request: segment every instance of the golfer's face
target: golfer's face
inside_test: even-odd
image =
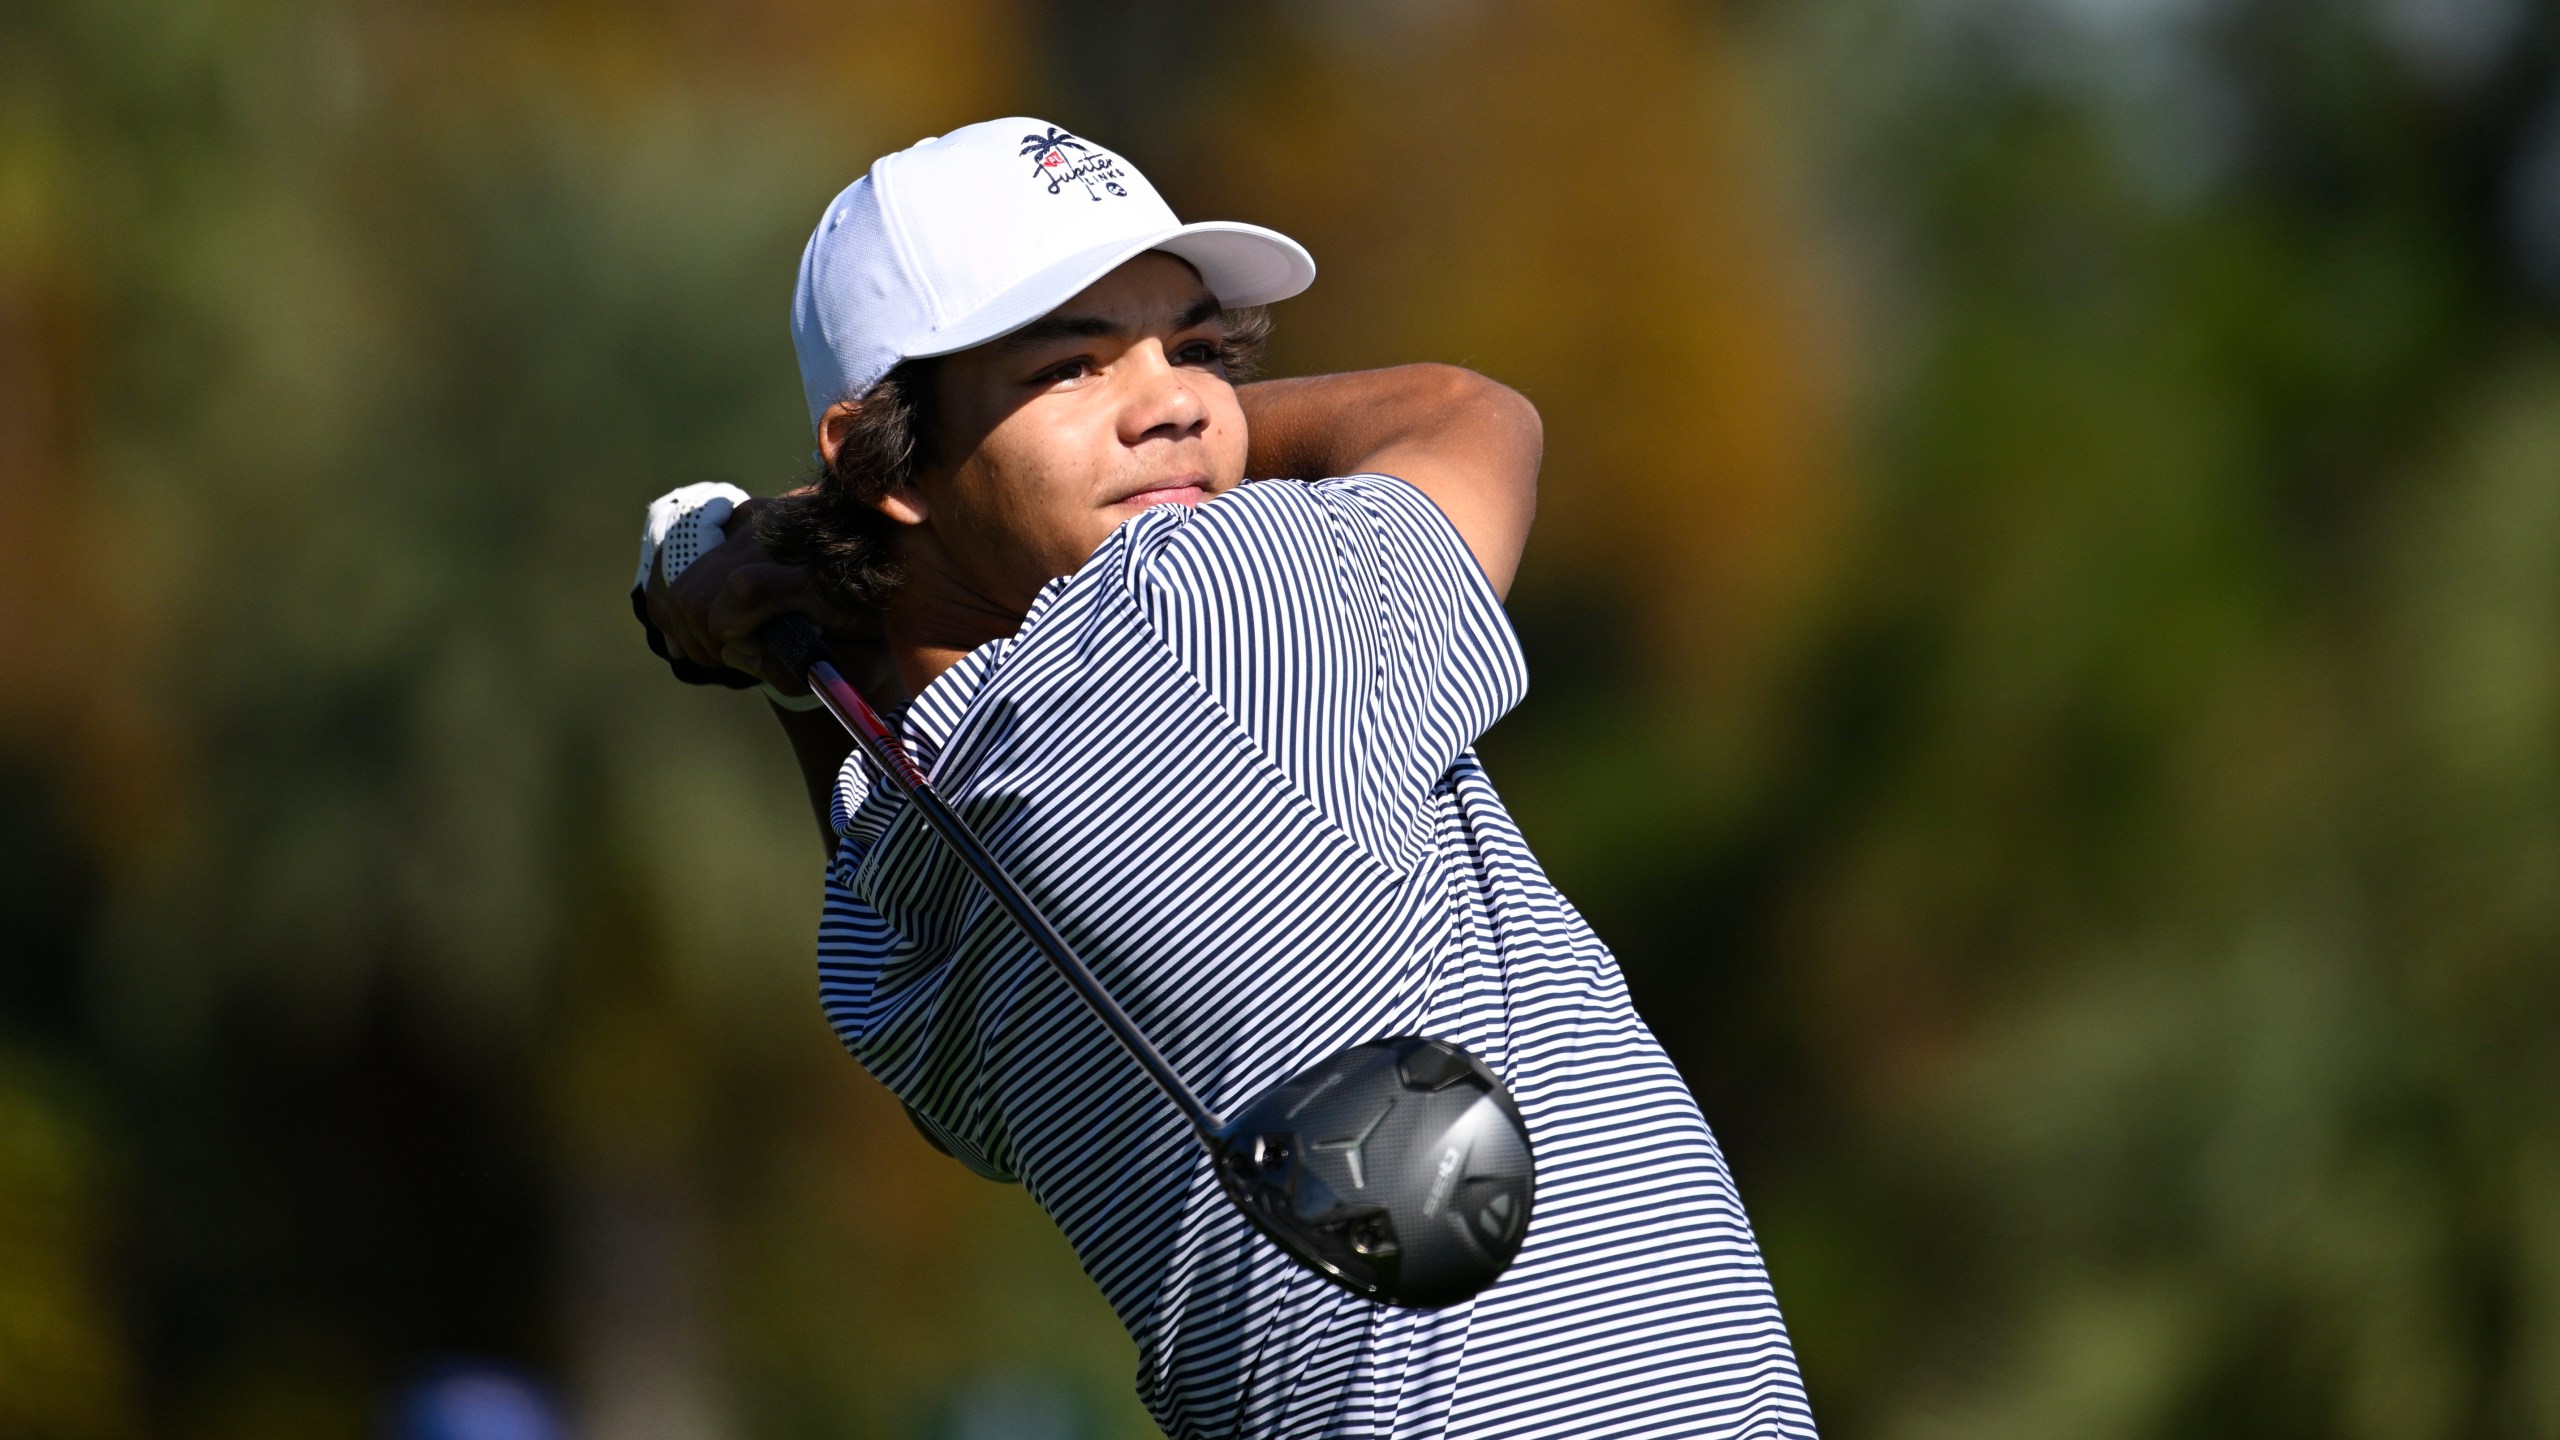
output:
[[[1223,329],[1219,304],[1187,264],[1169,255],[1149,252],[1125,264],[1024,331],[944,360],[938,378],[944,455],[957,458],[918,479],[944,542],[985,593],[1027,606],[1041,584],[1077,569],[1118,525],[1150,504],[1197,504],[1240,483],[1246,450],[1244,417],[1219,359]]]

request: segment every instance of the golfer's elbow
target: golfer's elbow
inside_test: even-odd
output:
[[[1408,418],[1404,439],[1380,454],[1373,468],[1405,478],[1437,503],[1475,556],[1497,595],[1507,594],[1534,517],[1537,475],[1543,447],[1543,428],[1535,408],[1520,392],[1473,371],[1446,365],[1409,366],[1396,402]]]
[[[1543,458],[1543,421],[1533,402],[1517,390],[1483,376],[1474,376],[1482,395],[1488,441],[1497,454],[1495,483],[1502,488],[1506,501],[1519,512],[1519,524],[1524,531],[1534,514],[1538,474]]]
[[[1420,392],[1412,411],[1430,417],[1434,447],[1458,462],[1485,504],[1519,512],[1523,527],[1534,508],[1537,476],[1543,452],[1543,422],[1535,406],[1522,392],[1476,371],[1453,365],[1427,364],[1412,367]]]

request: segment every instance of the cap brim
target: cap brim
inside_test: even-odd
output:
[[[1043,317],[1135,256],[1160,249],[1190,263],[1223,307],[1234,308],[1272,303],[1302,293],[1314,280],[1315,263],[1302,246],[1273,230],[1240,222],[1201,222],[1178,226],[1150,236],[1125,238],[1060,260],[996,296],[967,315],[955,319],[902,348],[905,358],[925,358],[956,353],[1004,336]]]

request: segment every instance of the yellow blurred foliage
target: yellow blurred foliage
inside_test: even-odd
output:
[[[1619,591],[1640,627],[1649,681],[1682,699],[1728,699],[1754,688],[1827,573],[1848,517],[1842,487],[1846,398],[1820,245],[1781,179],[1795,162],[1756,106],[1745,66],[1713,13],[1654,0],[1599,5],[1541,2],[1449,8],[1333,40],[1300,34],[1260,46],[1191,140],[1205,204],[1289,229],[1312,247],[1322,272],[1312,291],[1280,308],[1279,354],[1291,369],[1324,370],[1428,358],[1476,366],[1523,389],[1542,410],[1548,441],[1539,519],[1523,585],[1595,581]]]

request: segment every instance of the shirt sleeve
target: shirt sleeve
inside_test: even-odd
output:
[[[1378,859],[1403,869],[1424,841],[1427,802],[1459,757],[1525,693],[1526,669],[1502,606],[1458,533],[1434,503],[1406,482],[1379,474],[1312,482],[1262,481],[1246,485],[1194,510],[1157,506],[1126,527],[1131,589],[1158,635],[1253,742],[1324,814]]]

